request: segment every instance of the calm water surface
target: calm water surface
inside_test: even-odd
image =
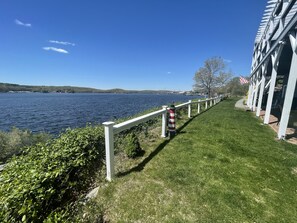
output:
[[[167,105],[173,102],[184,102],[197,97],[180,95],[167,94],[162,95],[140,94],[58,94],[52,93],[48,94],[36,93],[0,93],[0,130],[8,131],[13,127],[24,129],[28,129],[34,132],[42,131],[57,134],[69,127],[73,128],[86,126],[87,123],[100,124],[103,122],[131,116],[151,108]]]

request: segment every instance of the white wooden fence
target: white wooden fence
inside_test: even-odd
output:
[[[107,180],[110,181],[114,178],[115,174],[114,163],[114,135],[138,125],[139,124],[149,121],[158,116],[162,115],[162,124],[161,137],[166,138],[167,117],[167,113],[168,107],[166,106],[162,106],[162,109],[127,121],[117,124],[113,122],[104,122],[105,139],[106,161]],[[185,103],[175,106],[176,110],[180,109],[184,107],[188,107],[188,118],[191,118],[191,108],[193,104],[197,104],[197,114],[201,113],[201,104],[205,102],[205,110],[221,101],[221,97],[217,97],[215,98],[211,98],[192,102],[191,100]]]

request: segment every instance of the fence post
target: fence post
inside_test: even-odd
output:
[[[210,98],[210,107],[212,107],[213,101],[212,103],[213,98]]]
[[[105,137],[105,141],[106,159],[106,167],[107,175],[106,179],[109,181],[111,181],[114,177],[115,172],[114,167],[114,140],[113,127],[115,123],[113,122],[104,122],[103,125],[104,125]]]
[[[206,99],[205,104],[205,110],[207,110],[208,106],[208,99]]]
[[[191,108],[192,100],[189,100],[188,111],[188,118],[191,118]]]
[[[200,98],[198,101],[197,114],[200,114]]]
[[[167,107],[169,106],[162,106],[162,107],[164,111],[162,114],[162,130],[161,137],[165,138],[166,137],[166,133],[167,119]]]
[[[216,98],[215,96],[214,101],[214,105],[216,105],[217,96]]]

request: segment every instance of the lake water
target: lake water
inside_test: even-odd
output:
[[[162,106],[171,104],[173,102],[184,102],[198,97],[170,94],[100,94],[63,94],[51,93],[47,94],[37,93],[0,93],[0,130],[9,131],[13,126],[22,129],[28,129],[34,132],[38,132],[42,131],[57,134],[69,127],[73,128],[86,126],[87,123],[100,124],[103,122],[131,116],[149,109]]]

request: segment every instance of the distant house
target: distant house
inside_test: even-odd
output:
[[[256,116],[260,116],[261,111],[265,111],[264,123],[268,124],[271,113],[275,113],[279,120],[278,138],[282,139],[285,138],[291,112],[297,109],[297,93],[296,89],[297,71],[297,43],[296,38],[297,16],[297,5],[296,0],[269,0],[265,11],[256,37],[252,61],[252,68],[250,80],[248,99],[247,103],[251,110],[256,111]]]

